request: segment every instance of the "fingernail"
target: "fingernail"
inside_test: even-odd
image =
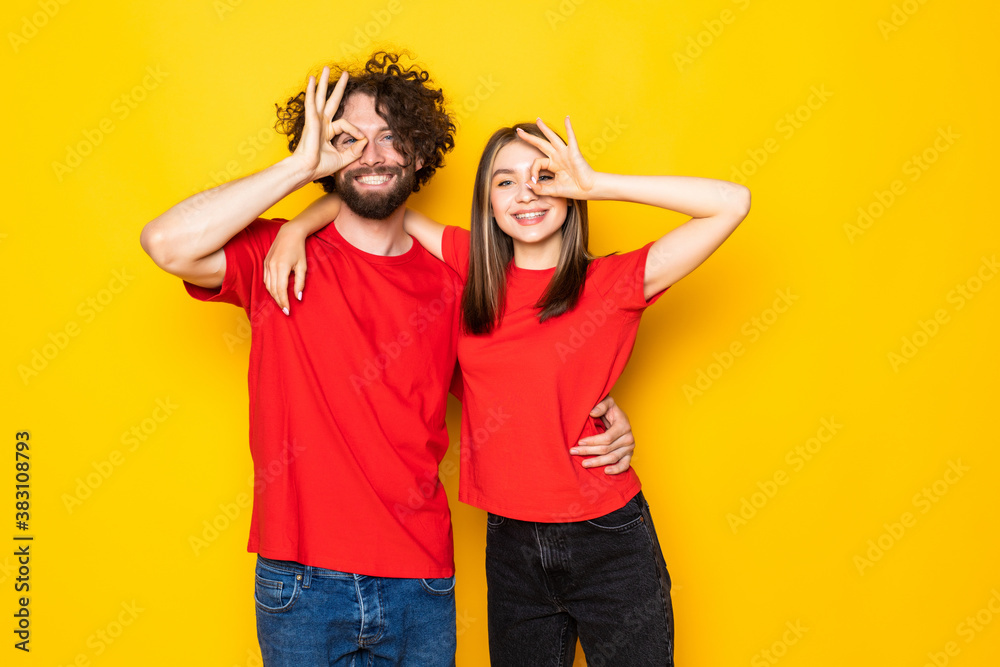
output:
[[[579,453],[579,450],[576,448],[572,448],[569,450],[571,454],[575,454],[574,455]]]
[[[533,176],[531,179],[532,183],[536,183],[537,181],[536,177]]]
[[[285,308],[282,308],[282,312],[287,316],[289,315],[289,310],[287,307],[283,307]]]
[[[301,291],[299,291],[296,295],[297,299],[300,301],[302,300],[302,296],[303,292]]]

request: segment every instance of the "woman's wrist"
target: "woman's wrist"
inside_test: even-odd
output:
[[[622,175],[605,172],[595,172],[593,185],[586,193],[585,200],[617,200],[621,199],[621,195],[618,180]]]
[[[278,233],[285,236],[297,237],[301,239],[305,239],[315,230],[313,226],[303,220],[291,220],[282,225]]]

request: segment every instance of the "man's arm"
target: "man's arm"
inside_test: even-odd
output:
[[[332,94],[327,98],[329,68],[324,68],[317,88],[314,77],[310,77],[305,92],[303,133],[293,155],[257,173],[216,187],[188,198],[172,207],[145,226],[140,237],[141,245],[159,267],[172,274],[199,286],[213,288],[221,286],[226,270],[224,247],[229,240],[282,198],[310,182],[336,172],[359,157],[366,141],[359,131],[343,119],[333,121],[347,83],[347,73],[342,74]],[[331,144],[333,138],[346,131],[358,140],[338,149]]]
[[[143,248],[160,268],[191,283],[208,288],[216,288],[222,285],[226,267],[225,253],[222,248],[229,240],[277,202],[311,180],[292,155],[262,171],[216,187],[183,200],[147,224],[142,231],[140,242]]]

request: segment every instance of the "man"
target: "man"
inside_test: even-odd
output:
[[[354,659],[425,665],[453,664],[455,648],[454,562],[449,510],[437,468],[449,445],[445,425],[446,395],[455,367],[460,280],[402,231],[406,198],[431,177],[453,145],[454,126],[444,107],[442,94],[419,68],[400,66],[398,55],[378,53],[349,78],[345,71],[328,97],[329,67],[279,113],[293,155],[262,171],[184,200],[145,226],[140,242],[159,267],[183,279],[194,298],[238,304],[248,313],[252,329],[249,376],[251,443],[256,480],[248,551],[259,553],[255,585],[258,637],[266,666],[350,663]],[[310,298],[297,289],[294,319],[282,315],[265,288],[264,259],[281,223],[257,217],[290,193],[315,180],[341,195],[346,204],[334,222],[309,239]],[[583,453],[605,453],[620,435],[611,459],[627,459],[632,448],[627,422],[609,401],[596,409],[613,423],[603,442]]]

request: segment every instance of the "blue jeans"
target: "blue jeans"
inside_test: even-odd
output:
[[[565,523],[541,523],[521,521],[488,513],[487,546],[488,619],[491,662],[493,667],[538,665],[565,666],[573,665],[576,641],[579,636],[589,667],[673,665],[673,615],[670,597],[670,580],[654,529],[648,506],[640,492],[621,508],[594,520]]]
[[[295,562],[273,560],[258,556],[255,580],[255,596],[258,638],[265,667],[367,666],[382,665],[454,666],[456,644],[455,579],[417,579],[372,577],[307,566]]]

